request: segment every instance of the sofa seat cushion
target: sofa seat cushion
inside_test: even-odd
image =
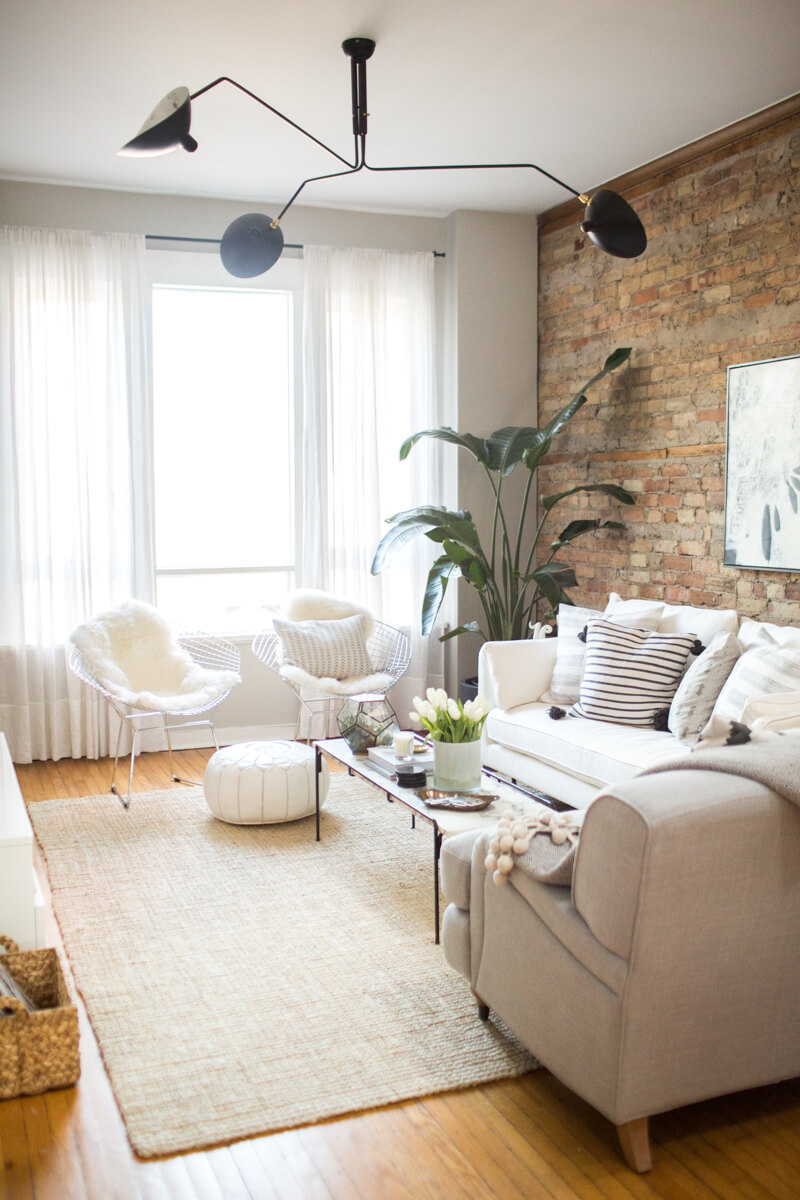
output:
[[[548,704],[532,703],[509,710],[493,709],[486,721],[486,737],[502,746],[537,759],[598,787],[630,778],[646,767],[684,753],[685,749],[671,733],[572,716],[556,721],[548,716]]]

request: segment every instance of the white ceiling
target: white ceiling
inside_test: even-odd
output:
[[[220,75],[230,75],[347,157],[352,154],[349,63],[339,47],[344,37],[374,37],[378,46],[368,66],[369,158],[375,165],[518,160],[537,162],[581,191],[592,187],[800,91],[800,0],[490,0],[208,0],[4,0],[0,54],[0,177],[132,190],[235,198],[280,208],[304,176],[337,169],[336,162],[241,93],[224,84],[194,102],[192,130],[200,149],[145,160],[116,156],[166,91],[183,84],[193,93]],[[308,186],[300,202],[334,207],[442,215],[459,208],[536,213],[567,198],[566,192],[531,171],[365,174]]]

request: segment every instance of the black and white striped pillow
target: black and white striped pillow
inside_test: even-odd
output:
[[[579,699],[572,709],[574,714],[592,719],[638,726],[653,726],[656,714],[668,708],[680,682],[689,655],[695,647],[696,639],[694,633],[672,634],[627,628],[605,619],[597,618],[588,622],[586,658]]]

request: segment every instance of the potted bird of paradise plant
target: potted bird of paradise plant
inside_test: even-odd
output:
[[[386,518],[391,527],[377,546],[370,571],[377,575],[411,539],[422,533],[442,548],[430,569],[422,602],[421,625],[424,635],[433,629],[450,580],[459,577],[476,590],[483,612],[483,622],[469,621],[443,634],[441,641],[469,632],[479,634],[485,640],[507,640],[527,637],[531,620],[546,606],[545,616],[555,612],[560,603],[573,603],[568,591],[578,585],[574,568],[557,555],[579,537],[598,530],[625,528],[619,521],[589,517],[571,520],[551,541],[548,551],[540,553],[540,543],[551,512],[566,498],[580,492],[603,494],[622,505],[633,505],[634,496],[615,482],[582,484],[551,495],[539,495],[536,525],[530,529],[527,521],[539,465],[556,436],[587,401],[587,390],[628,361],[631,348],[616,348],[601,368],[544,427],[504,427],[483,438],[444,427],[421,431],[404,440],[399,459],[405,460],[420,438],[429,438],[449,443],[468,453],[481,467],[494,498],[489,544],[486,550],[470,511],[425,505]],[[521,500],[515,513],[504,509],[503,484],[516,468],[527,472]]]

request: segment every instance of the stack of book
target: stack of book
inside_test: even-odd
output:
[[[398,759],[391,745],[370,747],[367,752],[370,765],[388,776],[395,776],[398,764],[402,762],[411,762],[420,770],[430,771],[434,768],[433,750],[427,747],[422,751],[414,754],[413,759]]]

